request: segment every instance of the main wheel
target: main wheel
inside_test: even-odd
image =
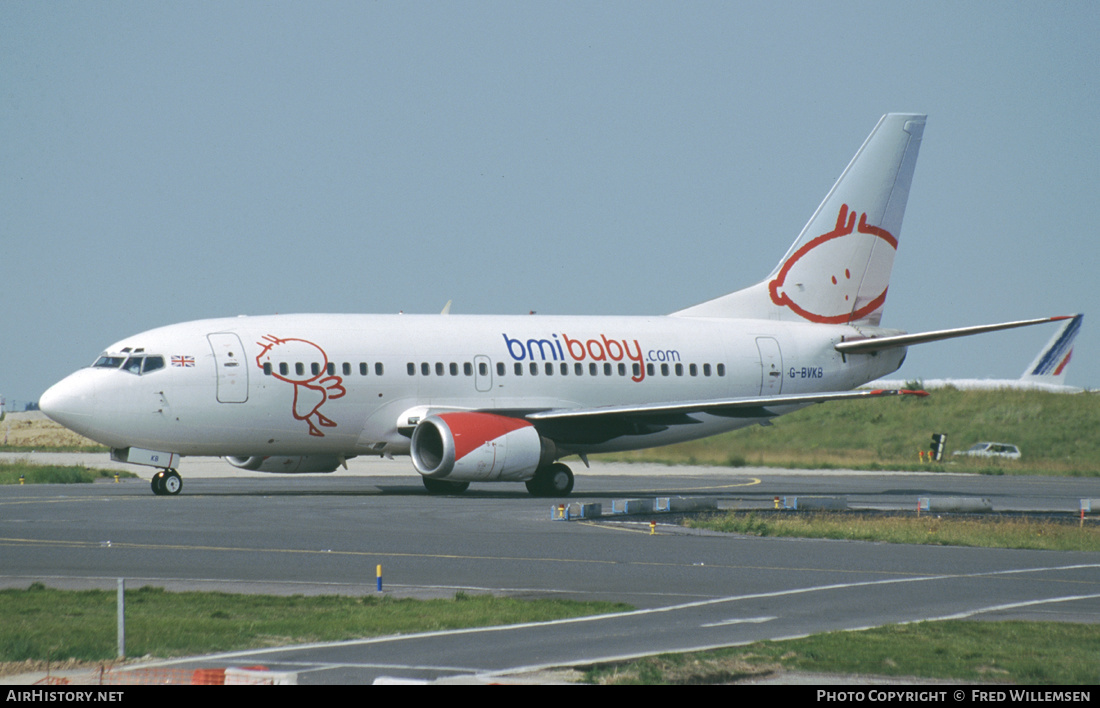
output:
[[[151,488],[154,494],[159,496],[165,494],[163,483],[164,474],[163,471],[157,471],[151,479]]]
[[[431,494],[459,494],[465,491],[469,486],[469,482],[458,482],[434,479],[427,477],[423,477],[423,483],[427,491]]]
[[[574,476],[569,467],[561,463],[556,463],[546,468],[539,469],[533,478],[526,482],[527,489],[533,496],[548,497],[568,496],[574,488]]]

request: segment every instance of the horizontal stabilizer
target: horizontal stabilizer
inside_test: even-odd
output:
[[[836,350],[845,354],[868,353],[935,341],[1027,326],[1070,319],[1074,316],[1057,316],[1052,317],[935,331],[920,333],[895,335],[843,341],[835,345]]]

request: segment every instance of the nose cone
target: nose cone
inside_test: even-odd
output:
[[[91,430],[95,407],[95,377],[89,374],[98,373],[88,370],[81,370],[67,377],[48,389],[39,399],[39,409],[52,420],[74,431],[85,435]]]

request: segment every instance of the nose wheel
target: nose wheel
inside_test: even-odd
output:
[[[173,496],[179,494],[182,488],[182,480],[179,474],[173,469],[168,469],[164,470],[159,470],[153,477],[151,483],[151,487],[154,494],[160,496],[169,495]]]

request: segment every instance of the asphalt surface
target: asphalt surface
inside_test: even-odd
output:
[[[222,462],[188,459],[180,468],[185,487],[179,497],[153,497],[147,480],[151,470],[126,466],[147,479],[91,485],[8,486],[0,489],[0,586],[23,587],[36,581],[60,587],[113,587],[121,576],[130,588],[148,584],[174,589],[215,589],[239,592],[375,594],[377,565],[383,566],[384,593],[412,597],[451,597],[456,591],[623,601],[638,608],[634,613],[526,626],[444,632],[194,658],[165,665],[211,667],[259,664],[296,673],[299,683],[365,683],[384,677],[435,679],[474,675],[484,679],[561,666],[574,666],[655,653],[714,647],[900,622],[957,617],[1100,622],[1100,553],[1002,550],[750,537],[691,532],[660,520],[653,535],[647,520],[552,521],[553,501],[529,497],[521,484],[475,485],[462,496],[428,496],[407,461],[354,460],[348,473],[284,477],[239,471]],[[1100,499],[1100,480],[979,477],[938,472],[919,474],[797,471],[617,465],[574,466],[578,483],[572,501],[600,502],[608,510],[616,499],[663,496],[714,498],[723,507],[771,508],[776,497],[842,496],[851,507],[914,510],[921,496],[981,497],[996,510],[1045,511],[1074,518],[1081,499]]]

